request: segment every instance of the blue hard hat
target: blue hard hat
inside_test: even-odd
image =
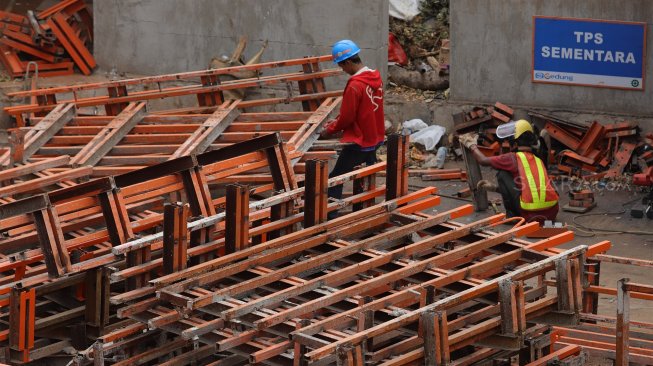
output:
[[[334,63],[339,63],[348,59],[356,55],[360,52],[360,48],[351,40],[340,40],[334,44],[332,48],[332,52]]]

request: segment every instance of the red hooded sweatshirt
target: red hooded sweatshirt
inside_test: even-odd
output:
[[[382,81],[379,71],[366,69],[350,78],[345,88],[339,116],[326,130],[332,134],[343,130],[342,143],[354,143],[363,148],[376,146],[384,140],[385,131]]]

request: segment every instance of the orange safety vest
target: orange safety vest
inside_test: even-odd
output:
[[[543,163],[541,159],[530,153],[516,152],[520,180],[519,184],[521,189],[520,206],[523,210],[530,211],[536,211],[546,209],[555,206],[559,198],[555,190],[552,186]]]

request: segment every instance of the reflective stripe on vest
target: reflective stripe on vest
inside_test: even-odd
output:
[[[533,168],[529,162],[526,154],[522,152],[515,153],[522,165],[522,169],[526,178],[527,184],[532,198],[532,202],[525,202],[523,192],[520,198],[520,207],[525,210],[530,211],[536,211],[552,207],[557,204],[557,197],[553,200],[547,201],[547,177],[543,162],[538,158],[534,156],[534,161],[537,169],[539,180],[538,184],[536,184],[532,169]]]

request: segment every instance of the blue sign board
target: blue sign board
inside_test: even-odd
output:
[[[646,23],[546,17],[535,16],[534,21],[532,82],[592,86],[635,90],[644,90],[646,43]]]

